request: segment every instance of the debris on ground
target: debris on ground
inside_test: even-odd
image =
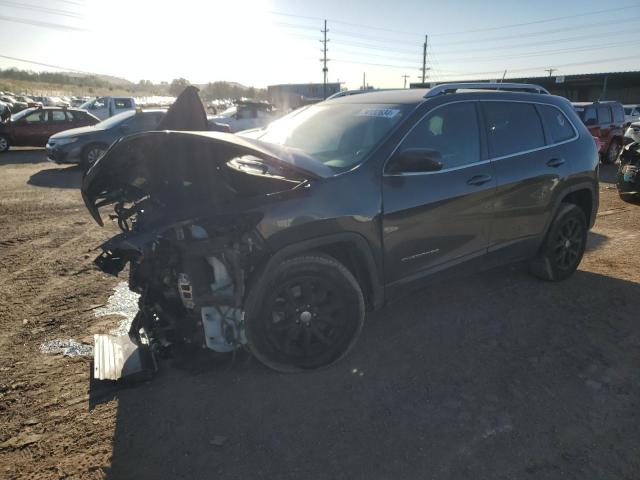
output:
[[[124,317],[118,326],[109,332],[112,335],[126,335],[133,320],[138,311],[138,304],[139,294],[135,293],[130,290],[127,282],[121,282],[116,285],[113,294],[109,297],[105,306],[101,308],[97,308],[93,311],[96,317],[100,317],[110,315],[116,315]]]
[[[56,354],[61,353],[65,356],[75,357],[76,356],[93,356],[93,346],[80,343],[72,339],[62,340],[64,339],[56,339],[54,340],[50,340],[45,342],[40,345],[40,351],[44,354]]]

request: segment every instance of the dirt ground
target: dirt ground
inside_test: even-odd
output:
[[[600,212],[579,272],[561,284],[544,283],[530,277],[519,265],[433,286],[370,317],[353,354],[330,369],[299,375],[279,375],[243,354],[232,363],[209,361],[196,366],[166,362],[151,382],[128,387],[90,380],[90,358],[40,354],[39,345],[45,340],[70,338],[91,343],[92,334],[115,327],[118,317],[95,317],[93,309],[104,304],[118,281],[92,268],[93,249],[111,233],[95,225],[82,205],[78,188],[81,175],[78,169],[45,163],[43,150],[21,150],[0,156],[0,478],[85,479],[443,479],[447,478],[499,479],[633,479],[640,475],[640,207],[620,202],[613,184],[614,167],[603,168]]]

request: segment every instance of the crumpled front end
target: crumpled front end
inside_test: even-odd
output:
[[[131,326],[130,335],[138,345],[149,345],[154,354],[166,352],[176,345],[206,348],[219,352],[231,352],[246,343],[243,326],[244,304],[248,282],[270,253],[256,228],[262,217],[259,207],[270,197],[293,194],[315,175],[279,160],[245,142],[223,137],[171,132],[151,132],[120,141],[87,172],[83,181],[82,194],[88,209],[100,225],[105,208],[113,209],[109,217],[116,222],[122,232],[103,244],[95,263],[104,272],[117,275],[129,265],[129,288],[140,294],[139,311]]]

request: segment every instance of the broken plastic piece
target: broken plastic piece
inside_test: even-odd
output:
[[[94,338],[94,378],[101,380],[112,380],[125,379],[133,381],[150,379],[156,369],[150,349],[145,345],[139,346],[127,335],[118,336],[102,334],[96,334]]]

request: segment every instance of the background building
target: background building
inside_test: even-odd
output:
[[[540,85],[547,89],[550,93],[563,96],[573,101],[617,100],[625,104],[640,104],[640,71],[631,71],[629,72],[618,72],[583,74],[572,75],[512,78],[505,79],[506,82],[533,83]],[[410,88],[428,88],[438,83],[412,83]],[[460,80],[464,82],[480,82],[488,80]]]
[[[324,83],[306,83],[304,84],[284,84],[268,86],[268,91],[267,93],[269,101],[279,109],[287,111],[288,110],[297,108],[304,105],[321,101],[325,98]],[[337,82],[326,84],[326,97],[331,95],[340,91],[341,84]]]

